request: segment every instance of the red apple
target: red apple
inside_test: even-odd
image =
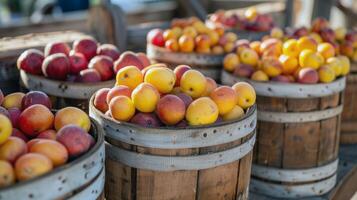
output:
[[[44,92],[38,91],[31,91],[26,94],[25,95],[22,99],[22,110],[24,110],[32,105],[39,104],[41,104],[45,106],[50,109],[52,108],[52,104],[50,98]]]
[[[143,68],[145,68],[150,65],[151,65],[151,63],[149,59],[145,53],[139,52],[140,53],[136,53],[137,58],[140,60],[143,66]]]
[[[70,69],[70,63],[68,59],[65,54],[61,53],[56,53],[58,54],[54,54],[47,57],[45,59],[42,66],[42,71],[45,76],[52,79],[61,80],[66,80],[68,74]]]
[[[98,56],[94,56],[96,57],[92,58],[88,66],[89,69],[94,69],[99,72],[102,81],[111,80],[114,74],[113,69],[113,62],[111,58],[107,56],[100,55]]]
[[[122,68],[132,65],[135,66],[141,70],[144,69],[144,66],[140,59],[132,52],[128,51],[120,55],[119,59],[115,61],[114,66],[114,70],[115,74]]]
[[[118,59],[120,55],[119,51],[116,46],[115,46],[111,44],[104,44],[100,45],[97,49],[97,55],[103,55],[111,57],[113,61],[117,60]]]
[[[79,72],[83,70],[88,68],[88,63],[85,57],[82,53],[71,51],[69,58],[70,64],[70,74],[74,74],[75,75],[79,74]]]
[[[77,52],[81,53],[86,57],[87,61],[88,61],[96,55],[97,49],[97,42],[92,38],[85,38],[81,39],[74,41],[73,46],[74,51]]]
[[[152,29],[154,30],[150,30],[147,35],[147,42],[152,44],[156,46],[163,47],[164,47],[165,43],[165,41],[163,35],[163,31],[160,29]]]
[[[58,53],[62,53],[68,56],[71,49],[70,48],[68,44],[63,42],[50,42],[52,43],[48,43],[45,47],[45,52],[44,50],[45,57],[46,57],[53,54]]]
[[[95,95],[94,101],[94,105],[96,108],[104,113],[108,110],[108,106],[107,101],[106,102],[108,92],[112,89],[109,88],[103,88],[99,90],[98,90]]]
[[[178,65],[174,70],[175,76],[176,74],[176,79],[175,86],[180,86],[180,83],[182,75],[187,71],[191,69],[191,67],[187,65]]]
[[[160,121],[154,113],[144,113],[138,112],[138,113],[134,115],[132,119],[130,121],[131,123],[140,125],[144,127],[159,127],[161,126],[161,122]]]
[[[21,54],[17,61],[17,66],[18,68],[23,70],[28,73],[38,75],[42,74],[41,66],[42,66],[44,60],[44,56],[42,52],[36,49],[28,49]]]
[[[81,82],[85,82],[89,83],[90,81],[90,83],[99,82],[101,81],[101,77],[99,73],[99,72],[94,69],[84,69],[86,70],[82,70],[77,78],[77,80],[75,81]]]

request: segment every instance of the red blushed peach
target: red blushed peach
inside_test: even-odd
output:
[[[245,64],[238,64],[233,73],[235,75],[239,77],[244,77],[249,78],[254,72],[254,68],[252,66]]]
[[[141,60],[132,52],[127,51],[122,54],[121,55],[118,60],[117,59],[114,63],[114,70],[115,74],[121,69],[127,66],[135,66],[139,69],[141,70],[144,69],[144,66]]]
[[[205,92],[201,95],[204,96],[209,96],[213,90],[215,90],[217,88],[217,84],[216,81],[209,77],[206,77],[206,81],[207,81]]]
[[[235,90],[230,87],[226,86],[220,86],[210,93],[210,98],[217,104],[220,116],[221,115],[223,115],[231,111],[237,103],[237,99],[238,97],[235,91]]]
[[[88,67],[90,69],[94,69],[98,71],[101,77],[101,80],[104,81],[111,79],[114,75],[113,66],[113,62],[111,58],[107,56],[99,55],[101,56],[96,56],[90,60]]]
[[[14,93],[13,93],[6,95],[2,103],[2,106],[7,109],[15,107],[21,109],[21,105],[22,99],[25,95],[24,93],[20,92],[16,92]]]
[[[191,67],[187,65],[178,65],[174,70],[175,76],[176,74],[176,79],[175,86],[180,86],[180,81],[183,74],[187,71],[191,69]]]
[[[14,107],[12,108],[10,108],[8,109],[9,117],[13,126],[13,127],[17,128],[19,127],[18,124],[19,119],[21,112],[22,111],[18,108]]]
[[[130,98],[131,98],[132,91],[128,86],[122,85],[118,85],[120,86],[116,86],[111,89],[110,90],[107,95],[106,98],[106,102],[109,106],[110,101],[115,97],[118,96],[126,96]]]
[[[159,100],[156,108],[156,112],[159,118],[164,124],[169,125],[174,125],[181,121],[185,117],[186,107],[184,102],[178,97],[174,95],[165,95],[164,97]]]
[[[300,70],[298,74],[298,82],[301,83],[310,84],[314,84],[318,82],[319,80],[318,72],[315,69],[311,68],[304,68]]]
[[[55,129],[58,131],[63,127],[70,124],[76,125],[88,132],[90,128],[91,125],[89,117],[85,112],[78,108],[74,107],[67,107],[58,111],[55,116],[54,123]]]
[[[85,131],[81,128],[75,125],[67,125],[60,129],[57,134],[57,141],[64,145],[68,151],[69,155],[69,157],[76,157],[84,153],[89,149],[91,142],[90,135]]]
[[[11,185],[15,183],[16,179],[14,170],[11,164],[8,162],[4,160],[0,160],[0,188],[3,187]]]
[[[15,166],[15,172],[16,176],[19,181],[23,181],[34,178],[43,174],[47,173],[53,169],[53,166],[51,160],[45,156],[41,154],[35,153],[29,153],[22,156],[16,161]]]
[[[19,130],[15,128],[13,128],[11,136],[16,137],[21,139],[25,142],[29,142],[27,141],[29,140],[27,136]]]
[[[35,104],[25,109],[21,114],[19,118],[19,126],[21,130],[22,131],[27,135],[33,137],[33,136],[37,136],[39,133],[52,127],[54,119],[54,116],[50,110],[46,107],[40,104]]]
[[[140,53],[136,53],[137,58],[139,58],[139,59],[143,65],[144,68],[146,68],[146,67],[151,65],[151,63],[149,59],[145,53],[139,52]]]
[[[0,160],[5,160],[10,162],[13,163],[22,155],[26,153],[27,153],[27,146],[25,142],[21,139],[17,137],[14,137],[10,136],[7,141],[0,146]]]
[[[24,110],[29,107],[36,104],[40,104],[45,106],[50,109],[52,108],[52,104],[50,98],[44,92],[38,91],[31,91],[26,94],[25,95],[22,99],[22,103],[21,104],[22,110]]]
[[[45,57],[46,57],[53,54],[58,53],[62,53],[68,56],[71,49],[70,48],[68,44],[63,42],[50,42],[52,43],[48,43],[45,47],[44,54],[45,52]]]
[[[116,46],[115,46],[111,44],[104,44],[100,45],[97,49],[97,55],[103,55],[111,57],[113,61],[117,60],[118,59],[120,55],[119,51]]]
[[[43,139],[56,140],[56,131],[51,129],[44,131],[38,134],[37,138],[39,139]]]
[[[140,125],[144,127],[159,127],[161,126],[161,122],[160,121],[154,113],[143,113],[139,112],[133,116],[130,121],[131,123]]]
[[[98,109],[104,113],[109,109],[108,106],[106,99],[107,99],[107,95],[110,90],[110,88],[103,88],[99,90],[98,90],[95,95],[94,102],[94,106]]]
[[[185,93],[179,93],[175,95],[180,98],[185,104],[186,110],[187,108],[193,100],[192,97]]]
[[[58,142],[54,140],[42,140],[32,145],[30,149],[29,148],[29,152],[33,153],[37,153],[41,154],[45,156],[51,160],[54,167],[56,167],[62,165],[66,163],[68,159],[68,152],[65,146]]]
[[[28,49],[21,54],[17,61],[17,66],[18,68],[23,70],[28,73],[38,75],[42,74],[42,72],[41,68],[44,58],[45,58],[42,52],[36,49]]]
[[[88,61],[96,55],[97,49],[97,42],[92,38],[85,38],[81,39],[74,41],[73,46],[73,50],[76,52],[82,53],[86,58],[87,60]]]

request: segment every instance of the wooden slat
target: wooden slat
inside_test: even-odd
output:
[[[270,97],[258,96],[257,100],[258,110],[266,111],[270,111],[285,112],[286,110],[286,100],[282,98],[276,98]]]
[[[319,147],[320,123],[318,122],[309,122],[311,123],[290,124],[286,126],[285,131],[284,145],[283,160],[283,168],[290,169],[307,168],[311,167],[315,167],[317,163]]]
[[[339,105],[340,101],[340,93],[336,93],[338,94],[330,95],[332,96],[322,97],[320,100],[320,105],[319,109],[322,110],[330,108],[337,107]]]
[[[309,99],[288,99],[287,108],[289,112],[300,112],[316,110],[319,108],[319,98],[313,98]]]
[[[131,200],[131,182],[132,184],[131,175],[131,168],[123,165],[118,162],[112,160],[108,158],[106,160],[106,179],[105,188],[106,198],[109,200]]]
[[[343,115],[343,121],[346,120],[352,120],[357,121],[357,102],[356,104],[357,98],[357,84],[355,83],[347,82],[347,85],[345,90],[344,109],[342,117]]]
[[[338,137],[338,133],[336,131],[332,131],[337,129],[337,124],[338,117],[333,118],[321,121],[320,130],[319,152],[318,159],[318,165],[320,166],[328,163],[335,159],[334,151],[335,149],[335,142]]]
[[[253,154],[251,151],[250,153],[241,159],[239,164],[238,179],[237,191],[237,195],[236,199],[239,200],[244,200],[248,198],[248,187],[250,180],[251,172],[252,158]],[[247,137],[246,137],[242,139],[242,142],[244,142],[249,138]]]

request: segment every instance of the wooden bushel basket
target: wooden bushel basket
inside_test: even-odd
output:
[[[20,70],[20,76],[21,80],[26,88],[26,89],[31,90],[37,90],[42,91],[49,95],[50,95],[51,99],[53,102],[54,107],[59,109],[68,106],[75,106],[80,108],[88,112],[88,102],[92,94],[93,94],[98,90],[102,88],[111,88],[115,84],[115,80],[111,80],[102,82],[94,83],[85,83],[71,82],[59,81],[46,78],[42,76],[34,75],[24,72],[26,71]]]
[[[238,121],[230,122],[209,126],[182,128],[175,127],[171,128],[146,128],[129,123],[116,121],[102,113],[93,106],[93,96],[90,102],[90,115],[102,125],[105,131],[106,141],[106,172],[107,176],[105,190],[107,200],[134,199],[138,200],[147,199],[153,199],[168,200],[173,199],[196,200],[213,200],[228,199],[247,200],[253,149],[255,141],[256,111],[256,106],[252,107],[243,118]]]
[[[351,63],[351,71],[349,75],[347,76],[347,80],[345,92],[344,105],[344,109],[342,114],[341,135],[340,142],[343,144],[357,144],[357,63]]]
[[[220,74],[221,72],[224,55],[219,55],[203,54],[193,53],[171,52],[166,49],[161,47],[157,47],[151,44],[147,44],[147,56],[152,60],[163,63],[168,64],[172,68],[176,67],[177,65],[184,64],[188,65],[194,69],[198,70],[204,74],[205,76],[209,76],[217,81],[220,79]]]
[[[92,126],[89,133],[96,139],[96,144],[87,152],[83,155],[68,163],[55,169],[47,174],[27,181],[16,183],[15,185],[2,188],[0,188],[0,198],[8,200],[39,200],[58,199],[85,200],[94,199],[101,200],[103,199],[103,195],[105,175],[104,164],[105,154],[104,137],[103,130],[98,123],[91,119]]]
[[[252,173],[251,191],[271,196],[282,198],[298,198],[325,194],[333,188],[336,182],[336,173],[338,161],[338,155],[341,117],[343,97],[343,93],[345,86],[345,77],[340,78],[331,83],[325,84],[313,84],[313,85],[293,83],[265,82],[259,82],[236,77],[227,72],[223,71],[222,76],[222,82],[230,86],[239,81],[244,81],[248,82],[255,88],[257,95],[258,116],[257,133],[257,144],[254,149],[254,153]]]

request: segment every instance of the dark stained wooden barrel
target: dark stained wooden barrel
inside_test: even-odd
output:
[[[194,69],[198,70],[206,76],[210,77],[219,82],[221,72],[224,55],[203,54],[193,53],[171,52],[165,48],[157,47],[151,44],[147,44],[147,49],[146,53],[149,58],[154,61],[164,63],[170,65],[168,66],[174,69],[177,65],[184,64],[188,65]]]
[[[89,133],[95,138],[96,143],[88,152],[76,159],[64,165],[59,167],[44,175],[27,181],[17,183],[14,185],[3,188],[0,188],[0,199],[13,200],[38,200],[59,199],[82,200],[88,200],[93,199],[102,200],[104,199],[103,194],[105,178],[104,162],[105,156],[104,135],[102,127],[95,121],[91,118],[92,126]]]
[[[325,84],[313,84],[313,85],[293,83],[265,82],[258,82],[246,79],[238,78],[223,70],[222,77],[223,84],[231,85],[239,81],[247,81],[255,88],[257,95],[258,116],[257,131],[257,144],[254,150],[251,191],[271,196],[282,198],[297,198],[321,195],[330,191],[334,186],[336,182],[336,175],[338,160],[338,154],[340,133],[341,115],[343,104],[343,94],[346,78],[342,77],[331,83]]]
[[[92,98],[90,102],[90,115],[102,125],[105,131],[106,139],[106,172],[107,176],[105,190],[107,200],[134,199],[138,200],[149,199],[169,200],[173,199],[192,200],[219,200],[228,199],[247,200],[254,142],[255,144],[256,106],[252,107],[241,120],[209,126],[182,128],[175,127],[171,128],[146,128],[129,123],[116,121],[102,113],[94,107]]]

